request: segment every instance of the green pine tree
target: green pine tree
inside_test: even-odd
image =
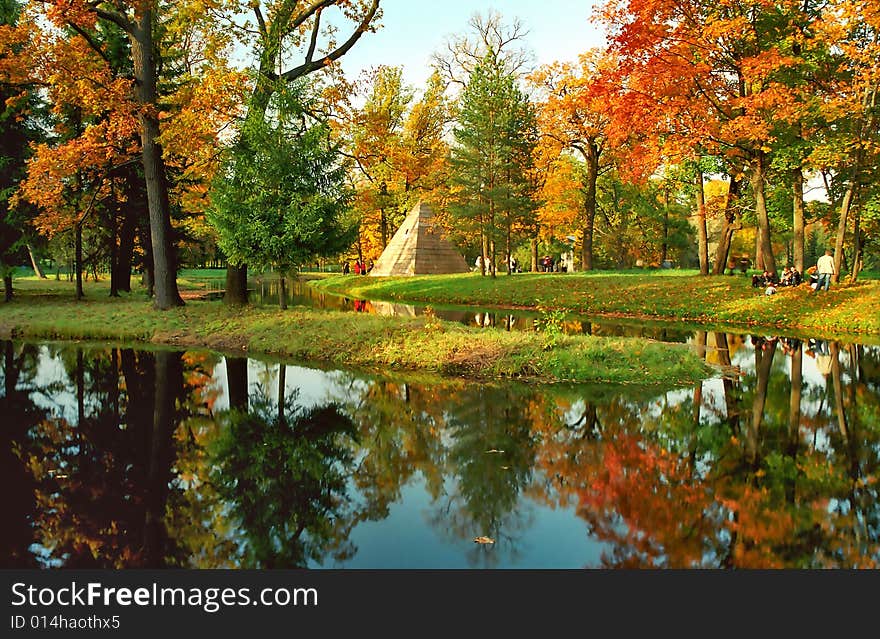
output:
[[[451,154],[453,173],[452,181],[458,196],[451,209],[460,223],[480,235],[480,253],[483,257],[483,272],[495,276],[497,251],[500,243],[505,246],[505,258],[509,259],[515,233],[530,222],[534,215],[535,207],[533,182],[530,178],[537,132],[534,110],[527,97],[518,87],[515,76],[488,55],[475,68],[461,97],[458,124],[453,131],[456,143]]]
[[[263,118],[248,117],[237,141],[228,151],[225,163],[214,182],[211,195],[212,207],[207,216],[218,232],[220,245],[232,265],[248,264],[263,270],[275,270],[281,277],[280,307],[286,308],[284,277],[316,257],[336,255],[354,241],[356,227],[348,220],[350,193],[345,181],[346,174],[338,147],[331,143],[328,124],[311,116],[307,84],[281,85],[272,96],[270,107]]]

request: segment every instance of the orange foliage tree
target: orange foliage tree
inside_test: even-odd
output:
[[[571,152],[578,154],[584,163],[580,177],[583,193],[579,215],[581,267],[585,270],[593,269],[593,242],[596,214],[596,191],[599,174],[611,163],[609,150],[620,142],[620,132],[612,129],[612,110],[619,101],[621,91],[615,75],[616,63],[612,57],[602,55],[599,51],[592,51],[581,55],[577,64],[557,63],[543,67],[531,76],[531,80],[544,93],[544,100],[538,104],[538,125],[545,156],[551,157]]]

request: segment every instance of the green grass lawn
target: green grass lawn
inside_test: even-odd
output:
[[[833,285],[829,292],[814,293],[807,285],[793,288],[779,288],[776,295],[766,296],[763,289],[752,288],[750,277],[742,274],[706,277],[683,271],[609,273],[601,272],[562,274],[528,273],[501,275],[494,279],[473,273],[450,275],[380,278],[351,275],[330,277],[311,283],[321,290],[363,298],[445,305],[461,304],[503,308],[526,309],[550,308],[596,317],[677,321],[741,329],[760,328],[811,331],[817,334],[880,334],[880,281],[869,280]]]
[[[570,336],[555,333],[483,331],[430,317],[402,318],[294,307],[285,312],[273,307],[228,307],[217,301],[189,300],[185,306],[165,311],[156,311],[142,290],[109,298],[107,281],[85,283],[86,300],[74,301],[72,283],[25,278],[15,280],[15,300],[0,304],[0,338],[84,340],[151,343],[252,353],[388,372],[400,370],[421,371],[479,379],[523,379],[544,382],[606,382],[644,384],[646,380],[665,385],[692,384],[713,374],[714,370],[683,344],[668,344],[637,338]]]

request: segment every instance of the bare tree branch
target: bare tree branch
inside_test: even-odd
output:
[[[321,10],[318,10],[315,15],[315,21],[311,36],[310,44],[305,57],[306,64],[312,62],[320,29]]]
[[[347,53],[368,29],[370,24],[378,9],[380,0],[372,0],[369,10],[350,37],[339,47],[330,53],[316,60],[307,60],[302,64],[285,72],[280,76],[283,80],[289,82],[318,69],[340,58]],[[321,5],[328,4],[328,0],[324,0],[314,4]]]

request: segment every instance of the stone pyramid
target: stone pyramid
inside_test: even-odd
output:
[[[468,265],[451,243],[440,236],[440,229],[435,223],[434,213],[428,205],[420,200],[407,216],[370,271],[370,276],[408,276],[426,274],[439,274],[469,272]]]

